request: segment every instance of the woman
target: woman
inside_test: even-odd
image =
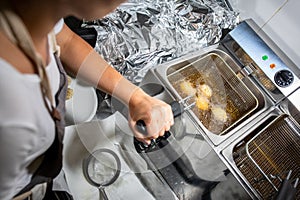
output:
[[[129,109],[129,124],[136,138],[145,143],[164,134],[174,122],[170,106],[163,102],[147,95],[140,89],[125,79],[116,71],[84,41],[64,25],[61,19],[70,15],[89,20],[100,18],[114,10],[124,0],[91,0],[87,2],[79,0],[3,0],[0,4],[0,100],[0,158],[1,162],[0,175],[0,199],[5,200],[14,198],[25,199],[29,196],[38,199],[51,199],[51,189],[52,179],[56,177],[61,168],[61,146],[64,124],[64,106],[66,90],[66,78],[64,70],[75,77],[83,79],[92,85],[114,96],[124,103]],[[148,135],[144,135],[135,130],[135,125],[138,120],[143,120],[147,127]],[[58,56],[64,64],[64,68],[61,67]],[[45,195],[46,184],[48,189]]]

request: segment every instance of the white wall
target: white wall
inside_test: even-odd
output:
[[[242,19],[252,18],[262,29],[285,53],[300,69],[300,0],[229,0],[229,1],[234,9],[239,12]]]

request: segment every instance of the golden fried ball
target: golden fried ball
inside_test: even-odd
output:
[[[209,100],[204,96],[200,95],[196,97],[196,104],[197,108],[201,109],[199,110],[207,111],[209,108]]]
[[[223,122],[223,123],[227,121],[227,114],[225,110],[219,106],[213,106],[211,109],[214,119],[218,121]]]
[[[196,91],[196,87],[195,89],[189,81],[184,81],[180,83],[180,88],[183,93],[189,96],[194,95],[195,95]]]
[[[200,92],[200,93],[207,97],[207,98],[211,98],[211,97],[213,93],[212,88],[211,90],[211,86],[210,88],[207,84],[201,84],[201,86],[200,84],[198,88]]]

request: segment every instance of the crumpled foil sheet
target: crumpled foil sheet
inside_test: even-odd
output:
[[[224,1],[220,0],[137,0],[130,0],[120,6],[112,13],[100,20],[85,22],[85,25],[92,26],[97,30],[98,34],[97,42],[95,48],[97,52],[101,55],[126,78],[135,84],[140,83],[148,70],[157,65],[210,45],[218,43],[222,35],[222,30],[231,29],[239,23],[239,14],[231,9]]]

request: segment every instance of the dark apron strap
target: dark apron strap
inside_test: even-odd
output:
[[[64,133],[65,123],[64,117],[62,117],[61,120],[54,119],[55,125],[55,130],[56,132],[55,139],[51,147],[46,151],[44,155],[44,159],[42,163],[38,169],[35,174],[40,175],[47,175],[47,177],[56,177],[60,171],[62,167],[62,149],[63,147],[62,142]],[[56,109],[60,114],[61,116],[65,116],[65,105],[67,86],[67,81],[66,74],[64,70],[58,57],[54,54],[56,59],[57,64],[60,72],[60,84],[59,89],[55,96],[57,107],[56,105]]]
[[[51,184],[52,179],[58,175],[61,170],[62,166],[62,152],[63,146],[62,142],[64,133],[65,123],[64,117],[60,120],[55,120],[55,130],[56,132],[54,141],[50,147],[43,155],[43,159],[40,165],[35,172],[32,177],[31,182],[18,193],[18,195],[28,191],[32,189],[36,185],[40,183],[47,182]],[[67,88],[67,79],[65,71],[61,63],[59,58],[54,54],[60,73],[60,84],[59,89],[55,96],[56,101],[57,105],[56,109],[59,111],[61,116],[65,116],[65,104]]]

